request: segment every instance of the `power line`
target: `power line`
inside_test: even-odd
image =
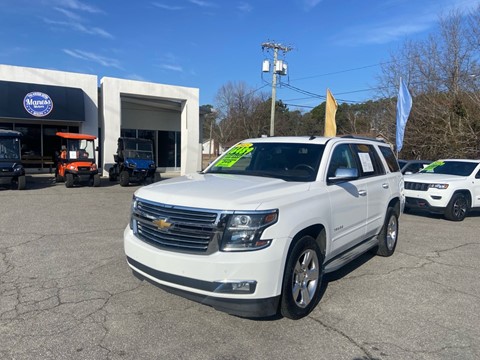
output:
[[[298,88],[288,84],[281,85],[289,89],[303,94],[306,95],[324,100],[326,100],[326,96],[317,94],[304,90]],[[357,101],[344,99],[336,98],[337,101],[339,101],[347,103],[361,103],[364,101]],[[339,94],[334,94],[337,95]]]
[[[315,75],[300,78],[294,79],[291,81],[295,81],[308,79],[332,75],[343,73],[360,70],[364,69],[378,66],[394,62],[392,61],[386,61],[388,62],[383,62],[371,65],[368,65],[360,67],[347,69],[333,72]]]

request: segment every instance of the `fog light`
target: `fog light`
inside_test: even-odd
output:
[[[256,286],[256,281],[246,280],[248,281],[239,281],[231,282],[233,281],[223,282],[215,282],[219,285],[216,288],[216,292],[220,293],[241,294],[251,294],[255,292]]]

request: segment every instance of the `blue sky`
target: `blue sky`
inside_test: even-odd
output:
[[[288,75],[281,78],[282,83],[277,90],[277,99],[306,111],[324,101],[315,95],[324,96],[328,87],[338,100],[363,101],[374,98],[375,90],[363,91],[377,86],[376,77],[380,72],[380,63],[389,60],[390,53],[396,51],[406,39],[420,39],[435,30],[439,15],[453,9],[468,11],[478,6],[480,0],[262,0],[145,0],[130,1],[109,0],[3,0],[0,15],[0,63],[4,64],[94,74],[101,78],[105,76],[200,88],[200,104],[215,104],[215,97],[219,89],[229,82],[243,82],[253,89],[270,94],[272,75],[261,71],[263,60],[272,56],[262,50],[261,44],[269,41],[292,47],[284,58],[288,65]],[[288,89],[284,84],[290,85],[298,90]]]

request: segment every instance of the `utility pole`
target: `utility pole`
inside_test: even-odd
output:
[[[278,50],[282,50],[285,53],[293,49],[292,48],[278,43],[270,42],[261,43],[262,49],[273,49],[273,59],[272,82],[272,96],[271,111],[270,132],[270,136],[274,136],[275,107],[276,103],[276,93],[277,75],[279,74],[284,75],[286,70],[283,66],[278,66]]]

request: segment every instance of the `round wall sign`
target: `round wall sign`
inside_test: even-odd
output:
[[[53,102],[50,97],[46,94],[41,92],[30,92],[25,96],[24,101],[24,107],[28,113],[36,117],[43,117],[48,115],[52,111],[53,107]]]

